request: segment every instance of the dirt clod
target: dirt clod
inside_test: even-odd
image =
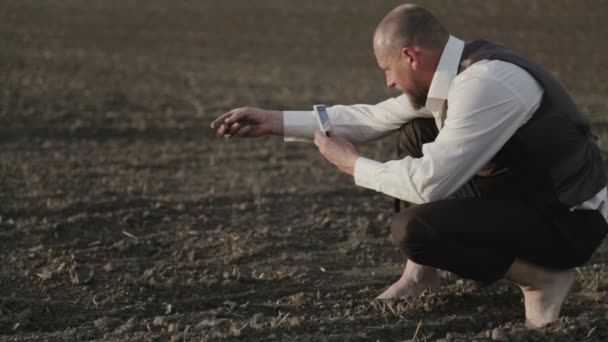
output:
[[[178,333],[174,335],[173,335],[170,340],[172,342],[180,342],[184,341],[184,334],[182,333]]]
[[[111,328],[119,324],[120,320],[115,318],[107,317],[101,317],[93,322],[95,327],[102,329],[107,328]]]
[[[180,329],[178,328],[180,328],[178,323],[170,323],[167,328],[167,332],[171,333],[176,332]]]
[[[495,341],[506,342],[510,341],[509,340],[509,339],[505,333],[500,329],[499,328],[495,328],[494,330],[493,328],[491,335],[491,339]]]
[[[94,272],[93,268],[87,265],[77,264],[70,268],[69,274],[72,284],[79,285],[87,284],[91,282],[94,276]]]
[[[114,269],[114,264],[112,262],[108,262],[103,266],[103,270],[106,272],[112,272]]]
[[[161,326],[165,325],[166,321],[165,317],[161,316],[156,316],[153,320],[152,324],[155,326]]]
[[[116,332],[120,334],[122,334],[130,332],[134,330],[136,326],[137,318],[135,317],[131,317],[131,318],[126,321],[126,322],[116,329]]]

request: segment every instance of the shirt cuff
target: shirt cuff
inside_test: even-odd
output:
[[[312,141],[314,137],[314,132],[317,127],[317,123],[312,111],[283,111],[283,129],[284,141],[288,142],[293,141]]]
[[[355,161],[354,174],[355,185],[378,191],[378,180],[377,178],[378,170],[383,164],[379,162],[362,157],[360,157]]]

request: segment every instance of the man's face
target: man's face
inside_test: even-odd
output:
[[[406,51],[409,48],[404,48],[399,51],[394,50],[376,43],[374,45],[374,51],[379,67],[385,72],[386,84],[388,88],[395,88],[401,91],[409,97],[412,103],[416,108],[420,108],[425,105],[429,88],[422,82],[418,71],[412,67],[412,62]]]

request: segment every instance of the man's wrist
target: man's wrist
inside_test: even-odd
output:
[[[270,134],[274,135],[283,136],[284,134],[284,127],[283,112],[279,111],[268,111],[268,117],[270,130]]]
[[[349,163],[346,173],[347,173],[352,176],[355,177],[355,168],[357,160],[361,157],[358,154],[354,156],[353,157]]]

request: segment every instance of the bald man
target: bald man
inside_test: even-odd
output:
[[[313,112],[270,111],[254,108],[238,108],[222,115],[210,125],[225,137],[256,137],[269,134],[313,140],[322,155],[340,170],[353,176],[356,185],[379,191],[397,199],[396,214],[391,223],[392,238],[407,262],[402,277],[379,295],[379,299],[417,296],[426,291],[439,290],[438,268],[485,285],[504,278],[516,283],[523,292],[527,328],[537,328],[556,320],[574,279],[570,270],[587,262],[608,231],[607,182],[604,167],[596,141],[579,110],[560,84],[543,68],[520,54],[488,41],[464,42],[451,35],[429,11],[416,5],[403,5],[392,10],[378,25],[373,38],[373,49],[379,66],[385,74],[387,86],[402,90],[404,95],[373,105],[334,106],[327,109],[334,129],[330,138],[318,132]],[[395,131],[399,132],[398,159],[384,163],[361,157],[352,144],[372,141]]]

